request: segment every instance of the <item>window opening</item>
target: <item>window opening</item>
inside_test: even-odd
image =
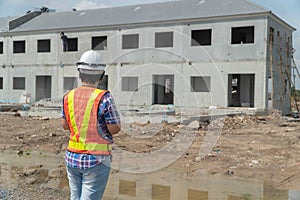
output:
[[[0,54],[3,54],[3,42],[0,42]]]
[[[0,88],[2,91],[3,87],[3,77],[0,77]]]
[[[78,51],[78,38],[68,38],[68,50],[66,51]]]
[[[122,49],[135,49],[139,48],[139,35],[137,34],[133,34],[129,35],[123,35],[122,40]]]
[[[211,45],[212,30],[211,29],[208,29],[204,30],[192,30],[191,37],[192,38],[191,45],[194,46],[201,46],[199,45],[206,46]]]
[[[98,37],[92,37],[92,49],[95,50],[106,50],[107,48],[107,36],[100,36]]]
[[[16,90],[24,90],[25,88],[25,77],[13,77],[13,89]]]
[[[194,76],[196,77],[191,77],[191,91],[194,92],[210,92],[210,87],[211,83],[210,85],[211,78],[209,77],[204,77],[196,76],[198,77]]]
[[[25,41],[14,41],[13,44],[13,53],[25,53]]]
[[[138,77],[122,77],[122,91],[138,91]]]
[[[159,33],[155,33],[155,47],[158,48],[169,47],[173,47],[173,32],[161,32]]]
[[[39,53],[46,52],[50,52],[50,39],[47,39],[43,40],[38,40],[38,44],[36,45],[38,45],[37,50]]]
[[[232,28],[232,44],[239,44],[254,43],[254,26],[250,26],[248,27],[236,27]]]
[[[64,92],[67,92],[77,87],[77,77],[64,77]]]

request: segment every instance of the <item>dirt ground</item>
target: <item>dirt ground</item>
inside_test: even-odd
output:
[[[287,189],[300,190],[300,160],[299,156],[300,148],[300,120],[290,117],[283,117],[275,112],[266,116],[244,115],[237,115],[225,118],[223,122],[223,126],[221,134],[213,148],[205,157],[199,158],[199,150],[211,126],[209,122],[201,123],[196,126],[183,125],[179,123],[165,123],[157,125],[161,127],[159,132],[153,136],[148,138],[141,138],[130,136],[124,131],[115,136],[115,146],[133,152],[141,152],[145,153],[153,151],[162,147],[168,143],[178,134],[189,134],[194,133],[196,136],[192,144],[184,155],[169,167],[174,169],[185,176],[192,176],[194,172],[200,169],[207,170],[210,175],[221,174],[225,176],[234,176],[262,180],[278,189]],[[53,119],[38,117],[21,117],[19,116],[0,114],[0,148],[2,153],[9,151],[16,152],[16,158],[24,156],[25,152],[40,151],[45,151],[55,155],[61,154],[65,151],[69,133],[61,129],[60,119]],[[24,181],[17,183],[19,188],[24,189],[30,195],[37,195],[35,189],[41,180],[32,178],[38,173],[43,173],[42,166],[36,166],[33,164],[31,169],[25,168],[18,172],[17,176],[22,177]],[[54,195],[56,194],[67,199],[68,195],[66,191],[59,191],[45,190],[39,192],[39,196],[43,199],[48,199],[52,195],[54,199],[59,199]],[[51,174],[47,174],[47,181],[65,176],[64,165],[59,165]],[[124,126],[133,130],[145,130],[156,125],[137,123],[131,123]],[[1,159],[1,167],[5,166],[5,160]],[[0,189],[5,186],[5,182],[0,182]]]

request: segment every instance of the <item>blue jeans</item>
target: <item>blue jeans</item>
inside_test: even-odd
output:
[[[70,200],[101,200],[105,189],[110,172],[110,162],[104,162],[94,167],[87,169],[77,169],[75,168],[67,167],[67,173],[69,181],[70,191]]]

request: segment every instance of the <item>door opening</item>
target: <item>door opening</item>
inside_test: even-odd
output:
[[[173,94],[174,88],[174,75],[154,75],[153,78],[153,104],[173,104],[174,102],[174,92]]]
[[[255,79],[255,75],[253,74],[229,74],[228,77],[228,106],[231,107],[254,107],[254,93]]]
[[[45,98],[51,98],[51,76],[36,76],[36,101],[38,101]]]

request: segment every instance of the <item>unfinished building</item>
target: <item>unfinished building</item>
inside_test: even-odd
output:
[[[264,110],[271,108],[281,110],[283,114],[290,112],[291,70],[291,63],[293,51],[292,45],[293,41],[292,35],[295,29],[270,11],[246,0],[228,0],[224,1],[214,0],[183,0],[159,3],[66,12],[33,12],[21,17],[0,19],[0,101],[17,101],[25,91],[31,95],[30,101],[34,102],[44,98],[60,98],[69,90],[79,85],[75,64],[84,51],[92,49],[101,52],[108,66],[106,75],[102,87],[107,88],[112,92],[118,104],[123,105],[150,106],[154,104],[174,105],[179,108],[206,108],[211,106],[224,107],[243,107]],[[68,51],[64,53],[59,33],[63,31],[68,37]]]

